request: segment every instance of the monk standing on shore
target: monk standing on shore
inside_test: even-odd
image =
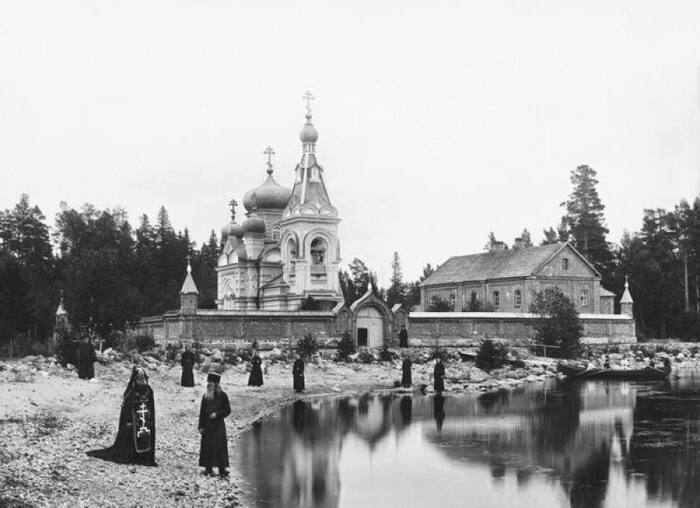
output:
[[[198,430],[201,435],[199,466],[205,468],[204,475],[213,475],[213,467],[217,467],[221,478],[228,477],[229,459],[228,455],[226,431],[224,420],[231,412],[229,400],[226,394],[220,387],[220,375],[209,373],[207,380],[207,390],[202,399],[200,410]]]
[[[298,393],[305,391],[304,362],[300,354],[297,353],[295,362],[293,364],[293,384],[294,390]]]
[[[444,390],[444,383],[445,367],[440,357],[437,357],[433,375],[434,375],[434,391],[437,393],[442,393]]]

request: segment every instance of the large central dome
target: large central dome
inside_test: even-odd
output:
[[[272,176],[271,171],[264,183],[258,187],[249,191],[244,195],[243,202],[244,207],[248,212],[252,211],[254,206],[260,209],[284,209],[288,202],[291,194],[291,190],[277,183]]]

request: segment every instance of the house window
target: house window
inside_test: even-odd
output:
[[[580,302],[581,306],[587,306],[588,304],[588,291],[586,290],[582,290],[580,296]]]
[[[450,306],[453,312],[455,308],[455,295],[454,293],[450,295]]]
[[[493,304],[495,308],[499,308],[500,304],[500,295],[499,291],[494,291],[493,294]]]
[[[563,270],[568,270],[569,268],[569,259],[567,258],[563,258],[562,261],[562,266]]]
[[[514,293],[514,306],[517,308],[521,307],[522,301],[522,294],[520,289],[516,289]]]

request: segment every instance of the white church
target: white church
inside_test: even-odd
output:
[[[236,200],[231,201],[232,221],[221,229],[223,249],[218,261],[217,273],[218,283],[217,306],[219,310],[270,310],[289,311],[298,309],[303,300],[311,297],[320,304],[321,310],[331,310],[344,301],[337,276],[341,260],[338,236],[338,213],[331,203],[324,181],[324,168],[318,163],[315,151],[318,133],[312,122],[311,105],[312,95],[307,91],[305,98],[307,103],[306,122],[300,133],[302,148],[301,159],[294,170],[294,183],[291,190],[279,184],[273,177],[272,148],[267,148],[267,178],[261,185],[247,192],[242,199],[247,218],[239,225],[235,220]]]

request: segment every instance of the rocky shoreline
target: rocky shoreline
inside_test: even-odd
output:
[[[4,388],[0,398],[0,464],[0,506],[237,506],[243,502],[237,459],[238,438],[252,423],[299,397],[291,389],[291,363],[284,352],[274,350],[262,353],[266,383],[260,388],[246,387],[249,363],[227,364],[224,353],[205,350],[196,377],[197,387],[183,388],[179,386],[180,367],[162,351],[147,354],[106,352],[95,366],[96,378],[88,382],[79,378],[70,364],[66,369],[52,357],[33,356],[11,361],[0,361],[0,380]],[[114,439],[121,395],[133,363],[146,366],[155,393],[157,425],[157,468],[118,465],[87,457],[84,451],[110,445]],[[196,429],[197,413],[207,371],[222,373],[222,386],[229,396],[233,411],[227,422],[231,460],[231,477],[229,481],[201,476],[197,465],[199,438]],[[401,373],[399,359],[378,363],[336,362],[317,355],[307,366],[307,397],[377,390],[394,390]],[[556,360],[526,356],[487,373],[469,361],[458,361],[456,352],[446,362],[446,393],[451,394],[509,389],[529,383],[540,383],[556,376]],[[650,363],[666,355],[674,357],[674,369],[697,369],[700,364],[700,352],[689,350],[674,352],[644,352],[639,349],[622,353],[609,353],[608,360],[620,365],[632,362]],[[413,375],[414,386],[426,385],[425,392],[432,392],[432,363],[429,350],[408,351],[414,358]],[[594,355],[588,361],[601,362],[602,355]]]

